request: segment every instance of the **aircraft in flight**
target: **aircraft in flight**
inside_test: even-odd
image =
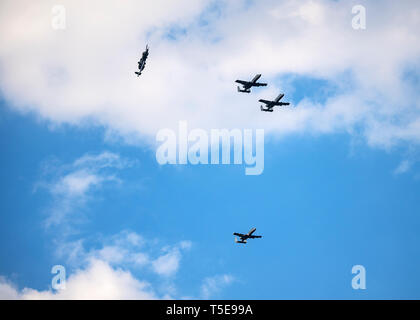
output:
[[[146,50],[142,53],[142,57],[141,58],[138,62],[138,65],[139,71],[134,73],[137,75],[137,77],[140,76],[142,71],[144,70],[146,62],[149,53],[149,49],[147,44],[146,46]]]
[[[252,228],[247,234],[235,233],[233,233],[233,235],[241,237],[239,241],[237,237],[235,237],[235,242],[237,243],[241,243],[246,244],[248,239],[262,238],[262,236],[251,235],[256,231],[256,228]]]
[[[242,92],[251,93],[250,88],[253,87],[265,86],[268,84],[266,83],[258,83],[257,81],[261,76],[261,74],[257,74],[251,81],[237,80],[234,82],[241,84],[243,88],[244,89],[240,89],[239,85],[238,88],[238,92]]]
[[[273,112],[273,107],[276,106],[281,106],[288,105],[291,103],[285,102],[278,102],[283,98],[284,94],[282,94],[284,93],[280,94],[272,101],[261,99],[258,101],[265,104],[265,107],[261,105],[261,111],[269,112]]]

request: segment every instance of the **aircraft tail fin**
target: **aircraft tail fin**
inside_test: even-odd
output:
[[[266,109],[261,105],[260,107],[261,111],[268,112],[273,112],[273,109],[267,108]]]
[[[249,90],[245,89],[241,89],[238,85],[237,88],[238,92],[250,93],[250,90],[248,89]]]
[[[235,243],[241,243],[246,244],[247,243],[246,240],[238,240],[237,236],[236,238],[235,236]]]

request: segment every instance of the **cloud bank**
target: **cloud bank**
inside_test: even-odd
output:
[[[112,268],[108,263],[100,260],[92,260],[87,268],[78,270],[67,279],[66,284],[66,288],[58,291],[47,290],[41,291],[29,288],[25,288],[21,290],[17,289],[12,283],[8,282],[4,279],[0,281],[0,299],[23,299],[27,300],[40,299],[76,299],[80,300],[89,299],[158,299],[150,285],[146,282],[137,280],[130,272]]]
[[[19,289],[15,284],[4,277],[0,277],[0,299],[92,299],[181,299],[185,296],[179,296],[178,290],[172,281],[180,267],[182,255],[191,248],[191,241],[182,241],[174,245],[165,246],[158,251],[154,242],[149,240],[134,232],[125,230],[115,235],[105,238],[97,247],[86,244],[86,238],[73,242],[63,242],[57,248],[57,255],[67,261],[67,270],[71,270],[70,276],[66,279],[65,288],[60,290],[54,290],[50,288],[46,290],[38,290],[30,288]],[[234,280],[231,275],[217,275],[212,277],[208,277],[203,280],[200,288],[200,294],[196,297],[188,295],[188,299],[203,298],[207,299],[217,294]],[[150,272],[155,274],[158,278],[152,282],[143,279],[150,277]]]
[[[24,112],[32,112],[53,123],[90,124],[105,126],[108,130],[126,138],[152,141],[158,129],[169,127],[175,129],[179,120],[187,120],[191,127],[210,128],[262,128],[276,136],[294,133],[318,134],[340,132],[363,136],[370,145],[388,148],[399,143],[419,144],[420,139],[420,119],[419,104],[420,10],[417,1],[396,1],[363,2],[367,9],[366,30],[355,30],[351,27],[353,1],[304,0],[265,1],[198,1],[194,0],[146,2],[126,0],[123,7],[116,1],[62,1],[66,11],[66,29],[57,31],[51,27],[53,1],[2,1],[0,13],[0,88],[5,99],[15,108]],[[294,89],[289,80],[302,78],[326,80],[330,92],[324,102],[319,102],[314,94],[298,93],[304,97],[293,102]],[[238,78],[250,78],[258,71],[271,86],[250,95],[238,95],[233,81]],[[284,91],[295,107],[279,110],[269,115],[259,111],[257,99],[275,97],[279,91]],[[134,74],[137,60],[146,42],[150,45],[150,55],[144,74],[138,79]]]

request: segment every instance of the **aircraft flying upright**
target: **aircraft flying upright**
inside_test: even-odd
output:
[[[237,243],[241,243],[246,244],[248,239],[262,238],[262,236],[251,235],[256,231],[256,228],[252,228],[247,234],[235,233],[232,234],[240,237],[240,240],[237,239],[237,237],[235,237],[235,242]]]
[[[146,62],[149,53],[149,49],[147,44],[146,46],[146,50],[142,53],[142,57],[141,58],[138,62],[138,67],[139,71],[134,73],[138,76],[142,74],[140,73],[144,70]]]
[[[281,106],[288,105],[291,103],[285,102],[278,102],[283,98],[284,94],[282,93],[283,94],[279,94],[273,101],[261,99],[258,101],[265,104],[265,109],[261,104],[261,111],[269,112],[273,112],[273,107],[276,106]]]
[[[257,81],[261,76],[261,74],[257,74],[251,81],[237,80],[234,82],[241,84],[243,88],[244,89],[240,89],[239,85],[238,88],[238,92],[242,92],[251,93],[250,88],[253,87],[265,86],[268,84],[266,83],[258,83]]]

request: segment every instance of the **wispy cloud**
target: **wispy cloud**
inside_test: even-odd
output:
[[[122,182],[118,177],[118,171],[133,165],[135,161],[131,161],[122,158],[117,154],[106,151],[96,155],[88,154],[76,159],[72,164],[64,164],[51,166],[47,166],[47,171],[54,171],[51,177],[38,183],[37,188],[42,187],[48,191],[51,196],[51,202],[47,210],[48,216],[45,222],[46,227],[62,225],[68,224],[64,227],[70,228],[70,223],[84,218],[82,213],[89,200],[93,197],[94,192],[98,190],[108,183],[120,184]]]
[[[412,165],[412,162],[408,160],[402,160],[398,166],[394,171],[394,174],[402,174],[407,172],[411,169]]]
[[[181,258],[181,252],[184,250],[188,250],[191,246],[191,242],[187,241],[184,241],[179,244],[175,246],[164,248],[165,253],[156,259],[152,263],[153,269],[157,274],[165,276],[171,276],[175,274],[178,270]]]
[[[105,261],[92,259],[86,268],[78,270],[68,277],[66,284],[66,288],[58,291],[47,290],[41,291],[29,288],[19,289],[11,283],[5,280],[0,279],[0,298],[5,299],[101,299],[156,299],[158,298],[148,282],[138,280],[128,271],[112,267]]]
[[[223,275],[218,275],[204,279],[203,283],[201,287],[201,294],[202,298],[207,299],[208,299],[219,293],[223,288],[230,284],[234,281],[234,277],[232,275],[226,274],[221,274]]]
[[[125,230],[113,235],[103,236],[99,233],[85,237],[73,234],[70,236],[61,230],[53,240],[57,259],[65,262],[70,276],[63,291],[39,290],[29,288],[19,289],[5,278],[0,278],[0,298],[9,299],[150,299],[163,298],[167,299],[177,296],[177,289],[174,281],[180,268],[183,257],[192,247],[192,241],[185,240],[169,245],[162,245],[158,239],[150,240],[133,231]],[[97,191],[107,183],[122,183],[118,176],[118,171],[132,166],[134,162],[113,153],[104,152],[85,155],[67,164],[59,164],[47,165],[45,174],[50,177],[37,184],[51,194],[52,203],[48,211],[49,215],[46,224],[50,226],[71,227],[80,213]],[[225,283],[229,282],[229,278],[217,279],[205,279],[202,290],[206,296],[209,296]],[[152,281],[144,280],[151,277]]]
[[[155,241],[150,241],[135,232],[123,231],[115,235],[103,238],[100,244],[95,246],[88,246],[86,239],[57,244],[57,254],[68,261],[68,270],[72,272],[66,281],[66,288],[58,291],[50,289],[41,291],[29,288],[19,289],[4,277],[0,278],[0,299],[157,299],[161,298],[166,299],[173,298],[177,290],[168,277],[174,277],[178,270],[183,253],[191,247],[191,241],[182,241],[174,245],[159,248]],[[229,282],[229,278],[206,279],[204,283],[207,298],[226,282]],[[155,285],[134,275],[140,273],[145,279],[148,273],[153,273],[161,279],[162,286]]]
[[[189,241],[182,241],[174,245],[159,247],[155,241],[146,240],[140,235],[134,232],[125,230],[115,235],[107,237],[101,241],[95,241],[89,244],[86,238],[73,241],[62,240],[56,243],[56,252],[58,257],[66,259],[70,265],[83,265],[93,259],[104,261],[114,266],[123,266],[129,268],[137,269],[141,268],[146,269],[160,276],[168,277],[175,275],[179,268],[183,253],[187,252],[193,244]]]
[[[91,154],[87,154],[79,158],[74,161],[73,166],[77,168],[81,167],[84,168],[91,168],[91,170],[96,171],[106,168],[124,169],[125,168],[130,167],[136,163],[136,161],[123,158],[118,154],[107,151],[105,151],[96,155]]]

